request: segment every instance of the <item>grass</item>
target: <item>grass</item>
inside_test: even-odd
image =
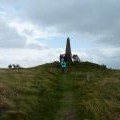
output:
[[[0,72],[0,120],[119,120],[120,118],[120,70],[115,70],[107,69],[103,64],[102,66],[92,63],[86,62],[78,63],[74,63],[68,64],[67,70],[65,74],[62,74],[59,63],[55,62],[55,63],[46,64],[44,65],[26,69],[1,69]]]

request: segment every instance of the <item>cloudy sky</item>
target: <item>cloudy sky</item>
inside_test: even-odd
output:
[[[120,39],[119,41],[120,35],[120,1],[118,0],[0,0],[0,67],[6,67],[10,64],[20,64],[21,66],[28,67],[34,66],[48,62],[59,60],[59,54],[64,53],[65,45],[67,37],[69,36],[71,41],[72,52],[79,55],[80,58],[84,61],[88,61],[97,63],[101,64],[105,64],[109,67],[116,68],[120,68]]]

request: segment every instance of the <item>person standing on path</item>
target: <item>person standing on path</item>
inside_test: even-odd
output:
[[[64,60],[61,64],[62,69],[62,73],[65,73],[66,67],[66,62]]]

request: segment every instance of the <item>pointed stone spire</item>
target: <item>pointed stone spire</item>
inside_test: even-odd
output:
[[[66,61],[72,61],[71,57],[72,55],[71,51],[70,38],[68,36],[66,46],[65,56],[66,55],[68,60]]]
[[[66,50],[65,54],[71,55],[71,49],[70,40],[68,36],[66,46]]]

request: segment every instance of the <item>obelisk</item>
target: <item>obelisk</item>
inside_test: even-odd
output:
[[[71,49],[70,40],[68,36],[66,44],[66,48],[65,52],[66,60],[67,62],[71,62],[72,60],[71,56],[72,57]]]

